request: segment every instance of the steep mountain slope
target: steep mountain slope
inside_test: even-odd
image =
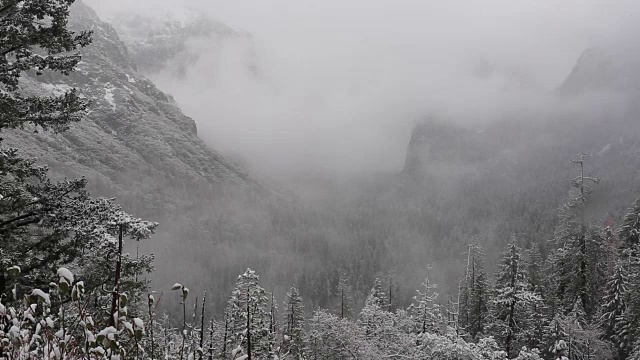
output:
[[[633,53],[633,48],[619,50],[598,48],[586,49],[581,55],[570,73],[558,89],[560,94],[571,95],[576,95],[587,92],[601,92],[605,91],[609,92],[614,91],[621,93],[629,93],[638,94],[640,91],[639,79],[640,81],[640,72],[639,67],[640,63],[637,54]]]
[[[260,187],[239,168],[208,147],[198,138],[195,122],[183,114],[172,99],[138,72],[128,51],[113,27],[99,19],[92,9],[82,3],[77,3],[72,9],[71,26],[75,29],[89,29],[94,31],[94,42],[83,51],[83,60],[76,71],[67,77],[53,76],[39,76],[24,80],[24,89],[36,92],[57,92],[73,86],[93,102],[89,112],[84,120],[72,126],[70,131],[57,135],[49,133],[32,134],[32,129],[12,132],[5,139],[5,144],[16,147],[50,165],[53,172],[61,176],[85,176],[89,178],[91,188],[100,195],[117,195],[125,205],[144,214],[166,216],[198,193],[198,189],[209,190],[216,184],[229,184],[256,189]]]

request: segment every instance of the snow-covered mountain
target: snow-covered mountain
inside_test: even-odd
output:
[[[74,29],[93,30],[94,43],[82,50],[83,58],[76,71],[69,76],[56,76],[46,75],[25,79],[23,86],[27,91],[56,93],[74,87],[93,102],[84,121],[72,125],[70,130],[61,134],[44,133],[32,134],[33,130],[14,131],[5,135],[5,143],[19,148],[27,154],[39,158],[40,162],[50,165],[54,175],[73,177],[86,176],[90,181],[90,186],[95,194],[117,196],[123,205],[141,209],[142,213],[168,214],[200,189],[210,189],[213,184],[229,184],[251,188],[259,187],[245,172],[205,144],[198,136],[195,121],[183,114],[173,99],[137,70],[134,58],[114,28],[106,22],[101,21],[93,10],[81,2],[77,2],[72,8],[70,24]]]
[[[203,54],[210,52],[219,52],[227,40],[240,40],[250,42],[252,38],[249,34],[239,31],[209,17],[201,11],[177,6],[171,9],[165,8],[146,8],[128,9],[110,16],[108,20],[119,34],[121,39],[130,50],[131,57],[141,73],[149,75],[162,71],[167,71],[176,76],[183,76],[188,67],[198,61]]]

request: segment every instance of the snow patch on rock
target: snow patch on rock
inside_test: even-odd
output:
[[[113,111],[115,111],[117,108],[112,90],[114,89],[112,88],[105,88],[105,93],[104,98],[110,105]]]

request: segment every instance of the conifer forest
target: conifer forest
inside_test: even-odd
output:
[[[315,360],[431,359],[436,360],[640,360],[640,53],[636,39],[640,6],[600,0],[560,3],[547,0],[526,2],[435,0],[413,3],[379,0],[280,1],[122,0],[0,0],[0,359]]]

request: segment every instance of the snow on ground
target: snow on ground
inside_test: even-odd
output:
[[[115,111],[117,107],[115,101],[114,96],[112,92],[113,88],[105,88],[105,93],[104,98],[111,106],[113,110],[114,111]]]
[[[73,88],[65,84],[58,84],[42,83],[41,86],[48,94],[55,96],[59,96],[64,95],[64,94],[72,89]]]

